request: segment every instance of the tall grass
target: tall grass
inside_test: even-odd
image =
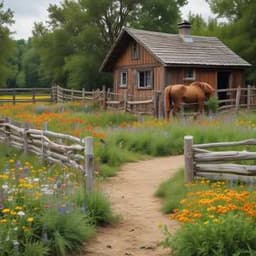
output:
[[[166,181],[161,184],[155,194],[157,196],[162,198],[163,200],[163,205],[162,209],[164,213],[170,213],[174,211],[174,209],[177,209],[179,205],[180,200],[184,198],[187,192],[187,189],[184,183],[184,170],[180,169],[175,175]]]

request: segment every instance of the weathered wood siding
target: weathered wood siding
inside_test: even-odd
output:
[[[235,70],[215,69],[211,69],[195,68],[195,80],[199,81],[203,81],[208,83],[212,85],[216,90],[217,88],[217,83],[218,85],[217,77],[217,73],[220,72],[230,72],[231,76],[230,77],[230,87],[232,88],[236,88],[239,86],[245,87],[244,76],[244,71],[242,70]],[[166,70],[165,81],[165,85],[174,84],[188,84],[192,82],[188,80],[184,80],[184,70],[186,70],[182,67],[179,68],[175,67],[170,68],[169,66]]]
[[[132,43],[135,41],[130,41],[129,45],[128,46],[124,52],[120,56],[116,63],[115,68],[125,67],[129,66],[133,66],[149,64],[159,65],[159,62],[149,53],[148,53],[146,49],[140,45],[139,46],[139,59],[132,60]]]
[[[244,87],[245,85],[244,71],[242,70],[233,70],[232,73],[231,87],[236,88],[239,86]]]
[[[147,98],[151,97],[154,90],[162,90],[164,86],[164,67],[143,47],[139,44],[139,58],[134,60],[132,57],[132,40],[126,49],[120,56],[117,61],[115,65],[114,72],[114,91],[117,93],[123,93],[127,91],[135,97]],[[153,84],[152,88],[148,89],[137,89],[137,70],[145,70],[152,70],[153,80]],[[127,87],[120,87],[120,71],[127,71],[128,82]]]
[[[196,72],[196,79],[197,81],[201,81],[206,82],[213,86],[216,90],[217,88],[217,71],[212,69],[197,69]]]

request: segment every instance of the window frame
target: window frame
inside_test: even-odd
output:
[[[194,68],[185,68],[184,71],[184,81],[192,81],[196,80],[196,73]],[[189,75],[192,70],[192,76],[188,76],[188,73]]]
[[[139,45],[135,40],[133,43],[132,41],[131,50],[131,59],[134,60],[138,60],[140,57],[140,49]]]
[[[153,70],[151,69],[140,69],[142,70],[137,70],[137,89],[142,90],[153,89],[154,81],[153,74]],[[141,79],[140,78],[140,74],[143,73],[145,74],[146,72],[150,72],[150,83],[151,81],[150,85],[142,86],[140,84]],[[144,75],[144,82],[148,80],[146,79]]]
[[[120,70],[119,75],[119,87],[122,88],[127,88],[128,82],[128,70]],[[126,84],[123,84],[122,81],[122,76],[125,72],[126,76]]]

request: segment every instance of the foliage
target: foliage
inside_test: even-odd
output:
[[[176,235],[172,235],[165,229],[166,238],[163,244],[167,247],[172,248],[172,252],[174,256],[209,256],[234,255],[232,256],[241,255],[255,255],[256,251],[255,241],[256,243],[256,231],[255,222],[250,221],[246,216],[231,214],[219,217],[219,222],[210,221],[206,223],[202,222],[199,222],[195,224],[187,224],[177,231]]]
[[[24,247],[24,251],[23,255],[26,256],[47,256],[49,252],[48,248],[42,243],[44,242],[39,241],[37,242],[29,242],[25,243]]]
[[[216,113],[218,109],[219,104],[218,101],[217,97],[211,97],[206,103],[206,110],[208,113],[213,112],[211,113]]]
[[[218,15],[218,17],[224,18],[228,20],[225,25],[220,26],[218,30],[221,39],[237,53],[253,65],[249,71],[248,80],[249,81],[254,83],[256,79],[255,74],[255,52],[256,54],[255,47],[255,31],[254,26],[256,19],[254,14],[256,10],[256,2],[252,0],[244,1],[236,0],[232,1],[226,0],[208,0],[212,11]],[[239,33],[236,32],[239,31]]]
[[[0,45],[0,84],[3,85],[5,81],[5,80],[9,74],[10,70],[10,68],[8,64],[8,60],[13,50],[13,43],[10,37],[11,33],[9,28],[9,24],[10,25],[14,23],[13,17],[13,13],[10,9],[4,10],[4,4],[2,0],[0,3],[0,40],[1,38]]]
[[[60,6],[54,5],[50,5],[48,9],[49,15],[48,27],[39,22],[35,26],[33,34],[33,46],[40,59],[39,68],[41,78],[75,88],[79,88],[83,87],[87,89],[96,88],[105,84],[112,86],[111,76],[98,72],[101,63],[124,26],[130,25],[138,28],[149,29],[154,29],[158,31],[172,32],[176,31],[177,23],[180,17],[179,8],[185,4],[186,0],[159,1],[153,0],[148,1],[132,0],[120,1],[122,0],[101,0],[97,1],[89,0],[81,1],[64,1]]]
[[[113,214],[110,204],[107,198],[103,194],[96,191],[86,195],[85,199],[86,203],[85,207],[88,215],[91,218],[91,222],[95,223],[97,225],[105,225],[114,222],[116,218]]]
[[[162,209],[164,213],[169,213],[174,212],[174,210],[178,208],[180,200],[184,198],[187,192],[186,185],[185,187],[184,180],[184,170],[180,169],[175,175],[168,180],[164,182],[161,184],[156,192],[156,196],[163,198],[163,205]]]
[[[0,249],[0,254],[8,256],[15,255],[66,255],[67,252],[72,252],[80,247],[94,232],[95,224],[108,224],[116,219],[113,217],[109,202],[106,197],[97,192],[85,197],[84,188],[84,181],[81,173],[74,170],[53,165],[41,165],[38,160],[30,156],[25,156],[16,150],[0,145],[0,240],[1,244]]]
[[[75,211],[69,212],[61,212],[54,210],[50,210],[45,213],[41,218],[42,232],[46,245],[50,248],[51,255],[64,256],[68,253],[77,251],[83,243],[85,241],[94,233],[94,230],[87,219],[82,212]]]

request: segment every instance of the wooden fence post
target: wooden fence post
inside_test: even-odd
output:
[[[36,103],[35,96],[35,91],[36,90],[32,89],[32,101],[34,105]]]
[[[29,127],[28,123],[25,123],[24,126],[24,135],[23,133],[24,144],[23,146],[24,154],[27,154],[28,152],[28,133]]]
[[[241,95],[241,86],[239,85],[237,89],[236,96],[236,104],[235,102],[236,106],[235,107],[237,113],[239,110],[240,101]]]
[[[164,108],[164,92],[160,92],[159,95],[159,99],[158,104],[159,102],[158,107],[158,114],[159,118],[163,119],[164,117],[164,111],[165,113]]]
[[[42,124],[42,128],[41,141],[41,159],[43,162],[46,158],[46,148],[44,144],[45,142],[43,136],[44,138],[45,132],[47,129],[47,122],[46,122]]]
[[[82,88],[82,99],[84,105],[85,103],[85,90],[86,89]]]
[[[50,90],[51,98],[51,102],[55,102],[56,103],[57,102],[56,95],[56,86],[54,85],[52,85]]]
[[[59,98],[60,94],[59,96],[60,92],[59,87],[60,86],[56,85],[56,103],[59,103]]]
[[[11,140],[11,135],[10,128],[7,126],[5,126],[5,137],[6,135],[5,140],[6,144],[9,145]],[[9,118],[5,118],[5,122],[6,124],[10,124],[11,122],[11,120]]]
[[[248,85],[247,90],[247,109],[249,110],[250,109],[251,97],[251,87],[252,86]]]
[[[185,183],[189,183],[193,181],[194,174],[193,169],[193,154],[192,150],[193,142],[193,136],[185,136],[184,139],[184,154],[185,168],[184,172],[185,170]]]
[[[107,94],[106,87],[104,84],[102,88],[103,98],[103,109],[106,110],[107,108]]]
[[[17,90],[13,89],[13,105],[17,104],[16,103],[16,91]]]
[[[74,99],[74,91],[72,87],[71,89],[71,101],[75,100]]]
[[[94,168],[93,163],[94,159],[93,148],[93,137],[86,137],[84,140],[84,147],[85,145],[84,154],[84,172],[86,180],[85,182],[86,190],[87,193],[92,192],[93,188],[94,180]]]
[[[124,112],[127,112],[128,106],[128,92],[127,90],[124,94]]]
[[[154,91],[153,98],[153,107],[154,117],[158,119],[159,117],[159,93],[158,91]]]

